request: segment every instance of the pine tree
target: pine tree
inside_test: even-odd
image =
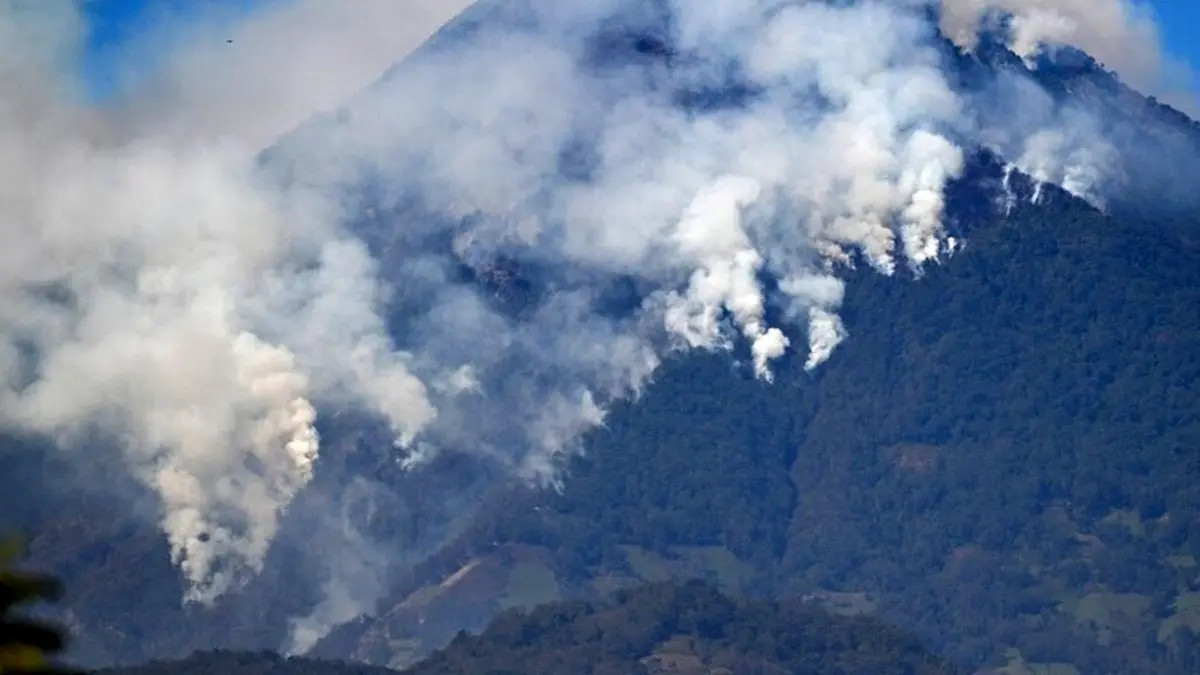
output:
[[[12,568],[19,555],[20,547],[12,543],[0,546],[0,675],[23,673],[66,673],[52,664],[53,656],[65,647],[65,635],[58,627],[21,616],[19,612],[23,606],[39,601],[54,601],[61,593],[60,584],[52,577],[18,572]]]

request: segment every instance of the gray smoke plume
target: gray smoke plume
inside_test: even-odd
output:
[[[1168,54],[1162,46],[1159,29],[1150,4],[1135,0],[942,0],[941,27],[946,36],[963,48],[972,49],[977,43],[980,32],[1004,19],[1009,21],[1009,48],[1032,65],[1036,56],[1045,49],[1069,44],[1083,50],[1148,94],[1155,94],[1189,112],[1195,112],[1200,106],[1194,75],[1186,63]]]
[[[0,274],[0,323],[5,337],[0,422],[57,437],[66,451],[83,452],[84,435],[100,428],[119,444],[130,470],[162,498],[162,523],[195,600],[211,602],[260,568],[286,508],[320,468],[316,418],[350,408],[373,414],[391,429],[397,462],[414,472],[448,452],[468,455],[537,484],[558,484],[563,463],[615,399],[638,395],[663,360],[678,350],[749,347],[757,377],[770,381],[777,359],[794,350],[817,369],[848,335],[838,315],[844,292],[841,272],[860,263],[889,276],[913,275],[954,252],[942,224],[945,184],[960,174],[972,144],[991,144],[1036,177],[1088,195],[1106,173],[1105,155],[1072,112],[1047,104],[1042,115],[1015,120],[994,114],[987,95],[962,95],[945,74],[940,41],[919,0],[865,0],[852,4],[755,0],[565,3],[542,0],[471,7],[457,28],[370,88],[351,97],[467,3],[295,0],[233,25],[214,20],[173,39],[174,53],[159,70],[130,69],[115,103],[82,106],[63,65],[79,49],[80,20],[64,3],[30,3],[0,15],[0,224],[7,242]],[[295,625],[290,649],[301,652],[337,623],[369,608],[383,583],[353,583],[387,565],[371,542],[339,523],[346,544],[330,562],[326,601]],[[610,63],[603,50],[631,30],[659,30],[675,52],[669,69],[652,54]],[[733,82],[742,93],[705,106],[687,103]],[[346,100],[347,108],[287,133],[299,123]],[[1022,82],[1011,89],[1030,101],[1044,94]],[[258,152],[281,135],[263,171]]]
[[[1008,160],[1012,168],[1028,175],[1038,183],[1034,196],[1035,201],[1041,197],[1041,184],[1054,184],[1099,208],[1105,208],[1106,188],[1122,176],[1119,153],[1101,127],[1098,117],[1075,102],[1059,103],[1034,83],[1021,76],[1005,73],[979,98],[981,111],[979,137],[983,143]]]
[[[150,100],[129,99],[118,113],[84,105],[66,72],[81,43],[83,21],[67,3],[10,3],[0,18],[0,111],[1,227],[8,241],[0,284],[0,320],[6,339],[1,361],[0,419],[4,424],[52,434],[79,453],[97,424],[116,438],[133,472],[162,497],[162,523],[175,559],[191,585],[187,598],[208,602],[260,567],[283,510],[310,479],[318,449],[313,396],[337,395],[375,409],[390,422],[401,442],[410,439],[435,417],[422,383],[407,371],[408,355],[394,349],[381,321],[373,262],[359,241],[340,231],[332,204],[316,193],[286,193],[262,180],[253,164],[257,143],[277,135],[327,101],[344,76],[365,83],[407,50],[394,39],[370,59],[341,61],[335,73],[280,71],[282,78],[266,76],[291,55],[251,48],[235,73],[259,77],[218,77],[220,66],[203,66],[205,50],[178,52],[179,63],[158,74],[171,88],[152,86]],[[333,22],[321,3],[308,2],[272,11],[275,41],[298,29],[314,39],[309,45],[340,51],[368,36],[323,28],[358,24]],[[358,3],[367,25],[376,25],[383,3]],[[393,18],[420,19],[420,6],[400,11],[393,6]],[[243,29],[248,37],[263,38],[261,26],[253,22]],[[297,337],[306,324],[320,324],[321,332]],[[435,11],[433,28],[450,15]],[[208,95],[219,79],[221,96]],[[290,304],[277,302],[284,288]]]

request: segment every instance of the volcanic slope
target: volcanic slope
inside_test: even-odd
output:
[[[939,651],[966,665],[1027,668],[1049,663],[1086,672],[1189,672],[1195,657],[1198,525],[1196,503],[1200,277],[1196,211],[1176,207],[1168,228],[1156,213],[1169,200],[1128,193],[1106,213],[1050,184],[1037,187],[989,153],[979,153],[949,190],[946,223],[966,244],[917,280],[851,272],[841,314],[850,337],[821,368],[811,373],[792,355],[776,361],[773,385],[755,380],[746,351],[671,357],[636,403],[617,403],[603,427],[585,436],[586,454],[570,461],[561,495],[514,487],[465,459],[447,456],[421,474],[404,474],[387,457],[388,439],[348,415],[324,424],[330,448],[317,479],[335,487],[365,475],[392,490],[372,533],[399,558],[435,531],[453,541],[402,576],[373,616],[348,624],[320,643],[314,653],[402,666],[448,642],[460,628],[482,629],[502,608],[591,595],[639,582],[704,575],[739,593],[814,597],[841,612],[871,614],[912,627]],[[182,654],[199,647],[277,647],[287,638],[288,622],[317,601],[320,570],[306,558],[304,517],[323,507],[319,497],[299,502],[260,579],[213,611],[179,607],[180,584],[156,532],[102,499],[65,492],[21,518],[38,533],[30,550],[75,588],[68,606],[90,661],[125,661]],[[492,260],[462,269],[465,283],[482,284],[500,312],[520,317],[552,291],[554,270],[542,271],[540,260]],[[1090,96],[1141,121],[1154,104],[1105,84],[1111,76],[1091,65],[1037,70],[1042,86],[1065,98]],[[607,41],[603,61],[638,60],[652,70],[671,54],[652,33]],[[363,214],[360,231],[387,267],[404,253],[386,226],[398,213]],[[952,61],[965,86],[985,86],[1005,57],[1000,52]],[[637,284],[617,285],[614,313],[628,311],[640,298]],[[414,514],[409,505],[477,494],[472,502]],[[736,89],[688,99],[709,106],[740,94]],[[1163,121],[1184,138],[1194,138],[1190,121]],[[450,28],[444,41],[472,28],[469,21]],[[397,333],[406,329],[402,306],[394,312]]]

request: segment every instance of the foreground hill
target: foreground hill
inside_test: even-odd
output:
[[[738,602],[708,586],[694,583],[681,586],[669,584],[652,585],[618,594],[614,600],[598,603],[569,602],[546,605],[528,613],[516,611],[503,614],[479,637],[462,634],[443,650],[408,672],[414,675],[491,675],[496,673],[540,675],[649,674],[673,672],[682,675],[807,673],[814,675],[947,675],[957,672],[951,665],[925,651],[917,641],[869,619],[840,617],[805,603]],[[391,671],[362,666],[283,658],[267,653],[201,653],[182,661],[102,671],[96,675],[376,675]]]
[[[512,612],[501,615],[480,637],[461,635],[449,646],[410,671],[414,675],[468,675],[501,672],[533,675],[676,672],[684,675],[718,673],[811,673],[815,675],[892,674],[933,675],[955,673],[955,668],[923,649],[919,642],[870,620],[841,617],[802,603],[738,602],[705,585],[694,583],[682,586],[660,584],[620,593],[614,601],[599,603],[559,603],[543,606],[529,613]]]
[[[383,668],[355,664],[319,661],[300,658],[285,658],[270,652],[245,652],[211,651],[197,653],[185,659],[174,661],[158,661],[141,665],[97,671],[95,675],[344,675],[387,675],[394,672]]]

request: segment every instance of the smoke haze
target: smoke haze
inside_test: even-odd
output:
[[[1192,113],[1200,106],[1195,87],[1194,74],[1186,63],[1167,54],[1162,45],[1159,29],[1149,4],[1133,0],[942,0],[941,28],[946,35],[962,48],[971,49],[977,44],[979,32],[1006,18],[1009,22],[1009,46],[1016,54],[1032,65],[1034,57],[1046,47],[1069,45],[1082,49],[1147,94],[1156,94]]]
[[[120,100],[102,107],[83,106],[63,63],[79,50],[83,22],[62,3],[29,3],[0,15],[0,223],[7,243],[0,272],[0,323],[4,328],[0,420],[9,427],[52,435],[67,452],[84,452],[97,429],[115,440],[130,470],[162,499],[162,526],[194,600],[211,603],[260,569],[285,512],[322,466],[318,418],[349,407],[374,414],[395,438],[395,460],[413,472],[447,452],[466,454],[534,483],[558,484],[562,465],[614,399],[638,395],[662,361],[678,350],[748,348],[756,377],[770,381],[775,360],[795,351],[815,370],[849,337],[838,316],[846,267],[864,264],[887,276],[912,276],[952,254],[955,244],[943,227],[944,192],[977,144],[994,148],[1025,172],[1101,204],[1113,154],[1086,110],[1062,106],[1017,74],[969,94],[946,76],[944,46],[918,0],[866,0],[851,5],[733,0],[586,3],[528,2],[470,8],[459,29],[363,93],[357,93],[468,3],[298,0],[273,6],[236,25],[200,21],[153,70],[130,66]],[[326,601],[296,626],[289,651],[304,651],[336,624],[371,608],[389,557],[338,518],[345,545],[331,559]],[[1101,44],[1133,74],[1161,70],[1153,29],[1142,14],[1087,13],[1109,24],[1021,24],[1014,46],[1116,35],[1126,42]],[[1038,3],[947,3],[941,27],[964,48],[991,7],[1023,15]],[[674,45],[670,68],[648,48],[639,62],[607,63],[604,45],[631,30],[656,32]],[[511,261],[531,285],[513,307]],[[350,108],[288,133],[300,123],[353,97]],[[997,113],[997,99],[1036,111],[1018,118]],[[702,106],[706,93],[739,90]],[[258,153],[283,135],[264,164]]]
[[[229,64],[192,43],[160,74],[171,87],[148,86],[116,111],[83,107],[66,73],[83,35],[81,17],[64,3],[14,3],[0,21],[3,55],[3,219],[7,245],[0,297],[7,347],[0,362],[6,381],[0,411],[6,424],[47,432],[81,453],[87,433],[97,424],[118,438],[131,469],[160,495],[173,557],[192,585],[188,598],[210,601],[261,564],[283,510],[309,478],[318,450],[313,388],[366,404],[384,415],[403,442],[434,418],[421,382],[406,372],[406,355],[393,349],[380,320],[373,262],[359,241],[340,232],[330,204],[314,193],[288,194],[264,183],[252,163],[259,142],[274,137],[320,106],[331,105],[347,79],[365,84],[450,16],[414,5],[392,16],[410,23],[385,43],[355,32],[362,58],[341,61],[338,72],[278,70],[277,77],[263,77],[283,55],[277,48],[240,61],[245,79],[228,77]],[[268,42],[305,32],[327,50],[347,46],[348,34],[327,28],[315,3],[301,3],[253,20],[239,34]],[[318,343],[286,346],[303,321],[322,326]],[[381,21],[381,3],[359,3],[361,21]],[[286,288],[288,306],[277,300]]]

